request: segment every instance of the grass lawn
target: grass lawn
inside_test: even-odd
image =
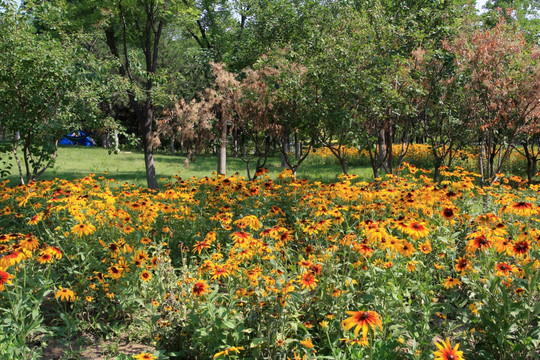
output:
[[[109,154],[107,149],[95,147],[88,148],[78,147],[59,147],[55,166],[48,169],[39,179],[46,180],[57,178],[72,180],[83,177],[91,173],[99,175],[107,173],[106,177],[115,179],[119,183],[125,182],[143,186],[146,185],[144,158],[143,152],[134,151]],[[184,167],[185,156],[181,155],[155,154],[156,168],[157,177],[161,184],[170,181],[173,176],[179,175],[183,178],[211,176],[217,170],[217,156],[198,156],[196,162],[190,164],[188,168]],[[319,165],[303,163],[298,170],[298,178],[326,182],[334,181],[341,172],[341,167],[337,165]],[[242,176],[246,176],[245,163],[240,159],[229,157],[227,164],[227,175],[231,175],[237,172]],[[350,167],[349,174],[356,174],[365,181],[371,181],[373,177],[370,167]],[[266,166],[270,172],[270,176],[274,177],[284,169],[280,167],[280,157],[274,157],[269,159]],[[7,177],[12,185],[19,184],[17,168],[15,163],[12,168],[11,175]]]

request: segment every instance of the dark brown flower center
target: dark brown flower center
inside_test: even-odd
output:
[[[481,236],[477,238],[478,242],[478,244],[482,246],[487,244],[488,243],[486,238],[483,236]]]
[[[361,316],[361,319],[364,320],[368,318],[369,317],[369,313],[367,312],[363,312]]]

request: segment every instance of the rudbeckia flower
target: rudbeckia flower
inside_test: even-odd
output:
[[[444,287],[447,289],[457,286],[461,284],[461,282],[460,280],[456,278],[449,277],[445,280]]]
[[[30,251],[32,251],[39,247],[39,241],[37,237],[30,235],[31,236],[26,236],[24,239],[19,242],[19,244],[21,247]]]
[[[79,236],[88,235],[93,233],[96,229],[92,224],[88,224],[88,225],[81,223],[72,227],[71,232]]]
[[[300,340],[300,342],[305,348],[310,349],[314,348],[314,344],[312,342],[312,338],[308,338],[304,340]]]
[[[301,284],[302,288],[303,289],[307,288],[312,290],[315,288],[318,281],[315,276],[311,271],[308,271],[303,273],[301,277],[300,276],[299,284]]]
[[[414,239],[419,239],[425,237],[429,234],[430,230],[424,225],[426,224],[421,222],[415,221],[414,221],[410,223],[408,227],[405,231]]]
[[[195,295],[200,296],[204,295],[208,290],[208,286],[204,280],[199,280],[194,283],[193,290],[192,290]]]
[[[397,247],[397,251],[404,256],[409,257],[413,255],[415,251],[414,245],[406,241],[404,241]]]
[[[468,270],[472,269],[471,263],[468,258],[462,257],[458,258],[460,259],[456,259],[456,261],[455,270],[462,273],[466,272]]]
[[[524,202],[516,202],[506,207],[505,211],[509,213],[514,214],[520,216],[530,216],[536,213],[536,211],[533,204],[532,203]]]
[[[42,264],[48,263],[52,263],[53,259],[53,257],[50,253],[46,251],[42,251],[37,259],[38,262]]]
[[[134,354],[133,359],[138,360],[154,360],[158,359],[158,357],[153,355],[149,353],[141,353],[136,355],[135,356]]]
[[[151,280],[152,276],[153,275],[149,272],[145,270],[146,271],[143,271],[140,275],[140,277],[143,281],[147,282]]]
[[[233,352],[239,354],[241,350],[244,350],[244,347],[234,347],[234,346],[225,349],[215,354],[214,354],[213,358],[215,359],[223,355],[228,355],[228,354]]]
[[[430,241],[428,240],[425,241],[425,242],[419,245],[419,248],[421,252],[425,254],[429,254],[432,250],[432,246]]]
[[[458,351],[459,345],[458,343],[453,349],[448,338],[446,340],[439,343],[435,343],[435,344],[439,350],[434,352],[435,360],[464,360],[462,351]]]
[[[369,347],[369,343],[367,338],[354,339],[342,338],[340,340],[345,342],[346,344],[357,345],[358,345],[362,347]]]
[[[0,270],[0,291],[4,291],[5,289],[5,284],[12,284],[12,282],[10,280],[10,279],[15,277],[14,276],[6,272],[7,271]]]
[[[512,253],[517,256],[522,256],[526,255],[531,247],[529,242],[528,241],[523,239],[524,240],[517,241],[513,243]]]
[[[511,265],[504,262],[499,262],[501,263],[496,263],[494,267],[497,276],[508,276],[511,272],[516,270],[517,269],[515,265]]]
[[[75,294],[72,290],[65,288],[60,287],[58,291],[56,292],[55,297],[55,298],[59,298],[62,301],[72,302],[75,298]]]
[[[441,212],[441,216],[442,214],[443,218],[449,221],[455,217],[456,213],[455,214],[455,209],[451,207],[444,207],[442,211]]]
[[[354,333],[357,338],[360,330],[362,330],[362,336],[364,339],[367,338],[367,334],[370,326],[375,335],[377,325],[382,331],[382,323],[380,315],[373,311],[348,311],[345,313],[352,316],[341,322],[347,331],[348,330],[355,327]]]

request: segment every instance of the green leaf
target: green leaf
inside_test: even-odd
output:
[[[256,338],[252,340],[250,344],[250,348],[254,348],[259,346],[265,342],[267,340],[264,338]]]

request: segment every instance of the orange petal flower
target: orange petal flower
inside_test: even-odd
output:
[[[353,315],[342,322],[343,326],[348,330],[355,326],[355,337],[357,337],[360,330],[362,330],[363,339],[367,337],[369,326],[373,331],[375,335],[377,325],[382,331],[382,323],[380,315],[373,311],[347,311],[346,314]]]
[[[462,351],[458,351],[459,345],[458,343],[453,349],[448,338],[446,340],[439,343],[435,343],[435,344],[439,350],[434,352],[435,360],[464,360]]]

